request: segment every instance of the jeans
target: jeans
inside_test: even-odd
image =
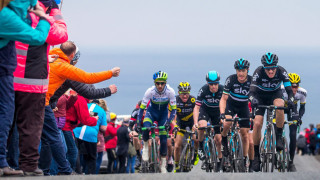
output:
[[[45,174],[49,174],[52,156],[56,162],[57,163],[59,172],[63,174],[71,174],[72,172],[72,168],[71,168],[69,163],[66,158],[66,153],[56,122],[53,111],[52,110],[50,106],[46,106],[45,109],[45,115],[42,135],[41,140],[41,150],[39,163],[39,167],[43,170]]]
[[[97,152],[96,168],[96,174],[99,174],[100,168],[102,161],[103,156],[103,152]]]
[[[57,175],[58,173],[58,166],[56,162],[54,161],[56,160],[52,160],[50,168],[50,175]],[[59,129],[59,130],[63,144],[64,144],[64,148],[67,153],[67,147],[64,135],[61,129]]]
[[[127,160],[127,164],[126,173],[132,172],[130,173],[135,173],[135,167],[134,169],[135,163],[135,161],[137,156],[132,156],[132,157],[129,155],[128,154]]]
[[[8,146],[7,160],[10,167],[14,169],[19,169],[19,136],[16,124],[14,124],[11,130],[11,136],[9,141]]]
[[[78,156],[78,149],[77,147],[71,131],[63,131],[67,148],[67,153],[66,155],[72,169],[75,170],[77,158]]]
[[[0,168],[7,167],[8,165],[6,158],[7,154],[6,156],[7,141],[10,129],[11,128],[14,116],[15,105],[14,104],[14,97],[15,97],[13,85],[13,75],[11,74],[9,75],[0,76],[0,122],[1,126],[0,131]]]

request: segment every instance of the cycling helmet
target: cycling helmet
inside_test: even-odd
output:
[[[234,66],[235,69],[240,69],[238,70],[244,69],[248,69],[250,66],[250,62],[249,61],[242,58],[237,60],[236,59]]]
[[[189,91],[189,93],[191,89],[191,85],[187,82],[180,82],[179,87],[178,85],[178,90],[181,91]]]
[[[290,82],[293,84],[299,84],[301,81],[300,76],[298,74],[294,73],[290,73],[288,74]]]
[[[262,56],[261,61],[261,62],[263,65],[264,66],[277,66],[278,60],[278,56],[275,54],[271,54],[273,53],[270,52],[266,53],[266,54]]]
[[[159,71],[155,73],[154,72],[153,79],[155,81],[167,81],[167,73],[163,71]]]
[[[115,120],[117,117],[117,115],[115,113],[111,112],[110,114],[110,118],[111,120]]]
[[[220,76],[218,72],[216,71],[209,71],[206,76],[206,81],[209,83],[216,83],[218,84],[220,80]]]

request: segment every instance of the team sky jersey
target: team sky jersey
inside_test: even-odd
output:
[[[307,91],[304,88],[300,87],[299,87],[296,94],[295,93],[294,99],[294,103],[297,104],[298,102],[299,100],[300,102],[300,104],[306,104]],[[283,93],[284,99],[287,103],[288,99],[288,95],[286,91],[285,90],[284,86],[281,86],[281,89]]]
[[[290,86],[291,88],[291,83],[290,83],[287,71],[282,67],[280,66],[277,67],[276,74],[274,78],[269,78],[265,72],[265,70],[263,66],[259,66],[255,71],[252,78],[251,89],[249,90],[258,93],[273,92],[279,90],[282,82],[285,88]]]
[[[131,116],[130,120],[132,121],[136,121],[138,117],[139,109],[140,108],[135,108],[131,114]]]
[[[150,108],[152,108],[159,111],[168,110],[168,105],[169,103],[172,108],[172,109],[176,109],[176,104],[175,91],[167,84],[164,89],[163,92],[158,92],[157,88],[154,86],[153,86],[146,91],[144,96],[140,107],[141,109],[145,109],[149,101],[150,101],[149,109]]]
[[[241,83],[239,82],[236,74],[229,76],[226,80],[224,88],[223,93],[229,95],[228,101],[235,102],[248,102],[251,80],[252,80],[252,77],[248,75],[247,80],[245,83]]]
[[[188,101],[184,103],[179,96],[179,95],[176,96],[177,114],[177,121],[184,122],[188,122],[192,121],[193,123],[193,110],[195,106],[195,102],[196,100],[194,96],[190,95]],[[171,106],[169,106],[169,110],[172,111]]]
[[[196,100],[196,105],[201,106],[201,108],[205,108],[205,109],[210,111],[211,110],[219,110],[219,103],[222,96],[224,87],[222,87],[224,86],[219,84],[218,91],[215,93],[210,92],[209,85],[207,84],[200,89]]]

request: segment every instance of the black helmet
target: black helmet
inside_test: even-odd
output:
[[[242,58],[237,60],[236,59],[234,66],[235,69],[249,69],[250,65],[250,62],[249,61]]]
[[[220,76],[218,72],[216,71],[209,71],[206,76],[206,81],[209,83],[219,83],[220,79]]]
[[[261,62],[263,65],[264,66],[276,66],[278,62],[278,56],[275,54],[271,54],[273,53],[270,52],[266,53],[266,54],[262,56],[261,61]]]

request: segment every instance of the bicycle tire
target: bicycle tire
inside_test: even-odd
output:
[[[271,167],[270,172],[273,172],[274,170],[275,161],[276,143],[276,137],[275,130],[273,124],[271,124],[269,125],[270,129],[269,128],[270,132],[270,141],[271,139],[270,143],[272,143],[270,147],[271,149],[270,148],[271,152],[270,155]]]
[[[285,165],[287,172],[290,172],[290,166],[289,168],[290,158],[289,149],[288,142],[286,137],[284,137],[285,150],[286,158],[285,160],[286,166]]]
[[[216,154],[215,149],[214,151],[215,147],[215,144],[213,139],[211,137],[209,140],[209,160],[210,158],[209,165],[209,171],[211,172],[215,172],[216,170],[217,159],[215,158]]]
[[[244,172],[245,168],[244,167],[243,150],[242,141],[240,136],[237,132],[234,137],[234,144],[233,142],[234,147],[233,147],[235,151],[235,155],[234,164],[235,168],[234,171],[237,172]]]
[[[219,172],[220,170],[218,168],[218,157],[216,145],[214,141],[213,142],[212,152],[213,154],[213,162],[212,167],[214,172]]]
[[[266,136],[264,135],[263,139],[260,144],[260,150],[259,148],[260,157],[261,165],[260,169],[263,173],[264,172],[266,159],[265,156],[266,152],[264,151],[266,150],[265,147],[266,143],[265,145]]]
[[[184,172],[187,166],[187,153],[188,145],[186,144],[183,149],[180,155],[179,164],[181,172]]]
[[[159,163],[157,149],[157,144],[155,140],[156,139],[152,139],[152,145],[151,150],[152,148],[152,153],[151,164],[153,164],[154,172],[156,173],[160,172]]]

